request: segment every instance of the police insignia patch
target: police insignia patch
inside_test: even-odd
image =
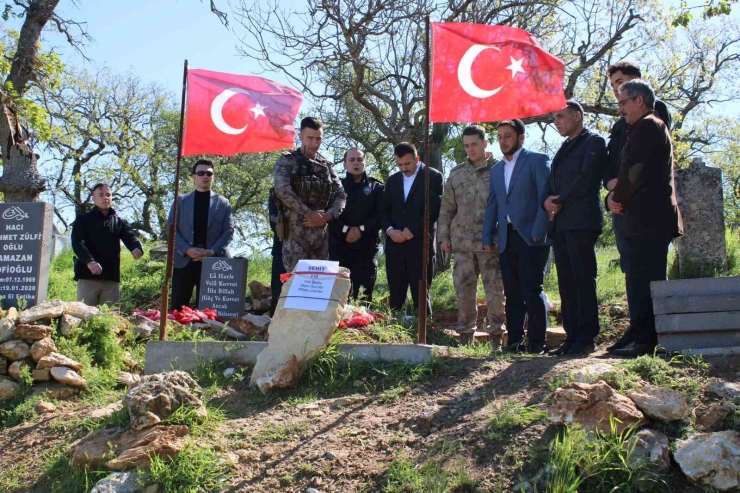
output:
[[[367,196],[371,195],[372,189],[369,185],[365,187],[364,188],[364,194]]]

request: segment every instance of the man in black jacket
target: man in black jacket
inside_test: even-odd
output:
[[[112,206],[112,195],[110,187],[103,183],[97,183],[92,190],[92,197],[95,208],[75,220],[72,231],[72,245],[75,255],[75,279],[77,283],[77,300],[92,306],[108,303],[117,303],[120,299],[120,240],[130,250],[134,259],[138,259],[142,256],[143,248],[128,222],[118,216]]]
[[[541,198],[541,202],[553,224],[552,235],[562,307],[563,325],[567,335],[565,342],[549,354],[575,356],[586,355],[595,350],[593,342],[599,331],[598,306],[596,291],[597,266],[595,252],[595,243],[602,230],[602,212],[600,202],[600,190],[605,154],[605,142],[603,138],[584,128],[582,106],[575,101],[569,100],[566,107],[554,113],[555,126],[560,134],[566,138],[552,161],[551,172]]]
[[[415,145],[403,141],[394,147],[394,155],[400,172],[394,174],[387,179],[381,210],[381,226],[388,238],[385,245],[386,257],[386,270],[390,294],[390,308],[395,311],[400,311],[406,302],[407,292],[410,287],[415,310],[419,308],[419,282],[422,278],[423,262],[423,239],[425,198],[424,174],[427,169],[430,174],[429,207],[429,254],[427,261],[427,284],[431,287],[435,250],[436,221],[439,215],[443,190],[443,177],[440,172],[421,163]],[[427,312],[431,314],[431,298],[427,290]]]
[[[347,175],[341,182],[347,196],[345,209],[337,219],[329,223],[329,259],[341,262],[340,266],[350,269],[352,286],[352,298],[356,300],[362,295],[366,301],[371,301],[377,273],[377,256],[380,242],[379,235],[380,226],[379,215],[384,189],[384,185],[375,179],[368,177],[365,171],[365,152],[358,148],[352,148],[344,153],[344,165]]]

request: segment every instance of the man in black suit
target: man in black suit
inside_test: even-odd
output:
[[[429,250],[427,285],[431,287],[435,252],[436,221],[439,215],[443,190],[443,177],[440,172],[421,163],[415,145],[403,141],[394,148],[394,154],[400,172],[393,175],[387,180],[381,210],[381,225],[388,238],[385,245],[386,257],[386,270],[390,293],[390,308],[395,311],[401,310],[406,300],[407,291],[410,285],[414,307],[418,311],[419,295],[419,282],[422,277],[423,263],[424,195],[424,171],[430,172],[429,207]],[[427,311],[431,314],[431,298],[427,290]]]
[[[584,128],[582,107],[577,101],[569,100],[566,107],[554,113],[555,126],[559,133],[566,138],[552,161],[550,174],[540,199],[553,225],[551,237],[553,241],[555,261],[557,268],[560,295],[562,302],[563,325],[567,334],[565,342],[558,348],[548,353],[553,355],[584,356],[594,351],[594,340],[599,331],[598,305],[596,287],[597,267],[595,244],[602,230],[602,216],[600,193],[606,144],[603,138]]]

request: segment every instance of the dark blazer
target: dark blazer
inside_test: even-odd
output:
[[[206,242],[206,248],[214,251],[215,256],[229,257],[228,246],[234,237],[234,220],[231,206],[227,199],[211,191]],[[184,253],[193,246],[194,238],[194,191],[185,195],[179,196],[178,219],[176,230],[174,260],[173,264],[175,268],[185,268],[191,259]],[[168,226],[172,224],[173,207],[171,207],[168,219]]]
[[[660,235],[676,237],[683,233],[683,226],[675,195],[673,155],[670,134],[664,122],[651,111],[636,122],[622,151],[618,182],[613,192],[612,200],[622,204],[624,210],[623,233],[625,237]]]
[[[545,186],[550,170],[549,164],[550,160],[547,155],[522,149],[514,168],[508,193],[505,186],[504,160],[500,161],[491,168],[490,174],[489,191],[483,229],[483,245],[494,245],[498,236],[498,250],[500,254],[506,250],[508,232],[507,219],[508,215],[517,231],[529,246],[542,246],[551,245],[551,241],[546,238],[551,226],[548,215],[539,202],[540,195]],[[542,238],[541,243],[533,243],[532,237]]]
[[[443,191],[443,175],[437,170],[421,164],[418,172],[409,193],[408,198],[404,201],[403,184],[403,174],[399,172],[394,173],[387,180],[380,212],[381,234],[385,234],[389,227],[401,230],[408,228],[414,236],[413,241],[423,238],[424,216],[424,171],[429,168],[430,176],[429,204],[430,208],[429,220],[430,242],[430,251],[432,255],[436,253],[435,247],[436,225],[440,210]]]
[[[349,173],[342,181],[343,188],[347,196],[345,208],[340,216],[328,224],[330,251],[367,251],[377,252],[380,241],[379,235],[380,227],[379,215],[384,193],[384,184],[364,174],[361,182],[356,184]],[[346,243],[347,233],[343,231],[344,227],[358,227],[362,225],[364,228],[360,240],[354,243]]]
[[[602,231],[603,217],[600,194],[602,177],[606,154],[606,144],[603,138],[588,130],[584,129],[574,140],[565,140],[552,160],[550,174],[540,199],[542,205],[549,196],[560,195],[554,202],[563,206],[555,217],[553,231],[581,229]]]

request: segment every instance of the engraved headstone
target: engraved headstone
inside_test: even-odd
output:
[[[27,203],[0,203],[0,295],[3,307],[18,306],[18,299],[25,299],[28,307],[32,307],[46,299],[51,248],[53,216],[53,204],[41,202],[29,202]]]
[[[207,308],[215,308],[219,317],[227,319],[233,317],[240,317],[244,314],[248,261],[244,258],[229,258],[205,257],[203,263],[200,285],[200,297],[198,306],[200,309]]]

